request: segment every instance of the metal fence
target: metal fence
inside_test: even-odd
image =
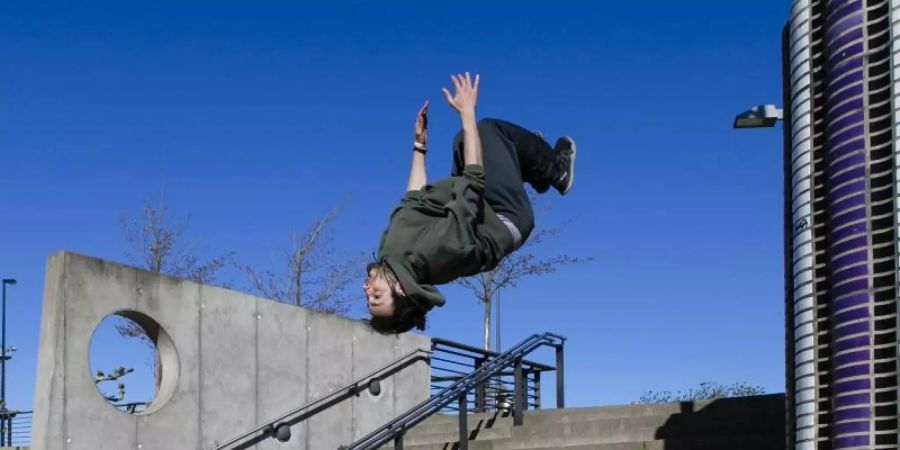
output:
[[[5,446],[12,447],[25,446],[29,446],[31,442],[32,428],[32,411],[10,411],[0,411],[0,447]]]
[[[431,385],[432,393],[439,392],[450,385],[497,356],[497,353],[443,339],[434,338],[432,346]],[[514,390],[513,370],[509,369],[492,378],[489,382],[480,385],[473,391],[467,394],[467,410],[475,412],[509,411],[513,406]],[[555,371],[555,367],[526,360],[522,362],[525,377],[526,409],[541,409],[541,373]],[[443,412],[457,411],[458,407],[448,405]]]

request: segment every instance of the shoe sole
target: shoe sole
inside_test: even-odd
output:
[[[568,168],[569,176],[568,182],[565,189],[561,193],[561,195],[566,195],[570,190],[573,184],[575,175],[575,170],[574,170],[576,154],[576,145],[574,139],[568,136],[564,136],[571,144],[571,154]]]

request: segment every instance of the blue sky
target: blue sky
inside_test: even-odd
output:
[[[568,404],[578,406],[629,403],[646,390],[686,390],[702,381],[745,382],[783,393],[782,175],[780,130],[731,130],[732,117],[753,104],[780,102],[780,35],[789,1],[749,2],[385,2],[186,2],[58,4],[47,2],[4,2],[0,7],[0,212],[0,275],[20,280],[9,292],[8,343],[19,349],[8,366],[8,404],[23,410],[31,407],[46,256],[62,248],[120,262],[126,257],[118,216],[138,214],[142,201],[157,199],[164,186],[174,215],[191,217],[187,238],[202,256],[231,251],[248,264],[267,268],[291,236],[346,197],[354,198],[333,228],[337,242],[346,251],[372,251],[405,185],[414,115],[422,100],[431,99],[429,173],[433,180],[449,173],[449,143],[459,123],[439,95],[452,73],[468,70],[482,74],[478,116],[503,118],[543,132],[550,139],[565,133],[576,138],[579,154],[576,186],[567,198],[548,194],[553,207],[539,226],[567,223],[565,233],[538,251],[594,257],[594,262],[523,283],[503,295],[503,342],[510,344],[534,332],[553,331],[568,336]],[[447,287],[448,306],[431,314],[429,334],[478,345],[482,307],[462,289]],[[128,358],[119,341],[107,336],[97,345],[111,362]]]

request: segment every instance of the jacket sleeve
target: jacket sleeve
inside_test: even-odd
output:
[[[462,224],[470,224],[476,217],[480,217],[484,208],[485,175],[483,167],[479,165],[467,165],[464,169],[461,177],[452,186],[450,194],[450,198],[446,205],[447,211],[451,216],[455,216],[457,222],[465,222]]]
[[[483,216],[484,206],[485,174],[481,165],[467,165],[460,176],[452,177],[432,186],[428,185],[421,190],[409,191],[401,201],[399,209],[407,207],[416,209],[426,214],[440,219],[432,222],[427,233],[431,236],[427,238],[452,246],[462,244],[470,244],[475,240],[473,224]]]
[[[452,177],[436,185],[426,185],[420,190],[412,190],[405,193],[398,206],[397,210],[407,206],[436,214],[450,217],[459,216],[471,218],[483,209],[483,198],[485,186],[485,175],[483,167],[479,165],[467,165],[460,176]]]
[[[443,219],[434,223],[430,231],[432,238],[443,243],[443,247],[455,248],[454,253],[469,254],[477,244],[477,238],[474,224],[483,219],[485,178],[483,167],[476,165],[468,165],[464,170],[461,177],[454,177],[441,207]]]

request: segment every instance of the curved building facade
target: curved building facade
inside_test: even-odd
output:
[[[897,209],[900,204],[897,149],[900,119],[900,0],[795,0],[783,36],[785,115],[785,173],[787,372],[789,448],[798,450],[898,448],[897,277],[900,264]]]

